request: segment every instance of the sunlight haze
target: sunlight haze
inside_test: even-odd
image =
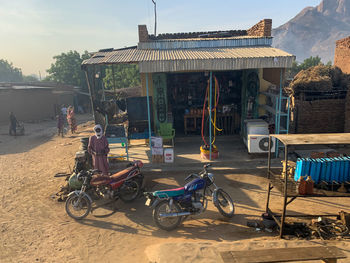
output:
[[[1,7],[0,12],[0,58],[12,62],[15,67],[21,68],[25,75],[35,74],[45,76],[54,56],[70,50],[76,50],[81,53],[85,50],[92,52],[104,48],[120,48],[137,44],[138,40],[137,24],[146,24],[150,33],[154,33],[154,13],[152,0],[116,1],[103,0],[97,1],[66,1],[20,0],[14,1],[0,0]],[[240,1],[209,1],[205,0],[183,1],[157,1],[157,33],[239,29],[248,29],[263,18],[272,18],[274,28],[286,22],[293,17],[306,6],[316,6],[321,1],[317,0],[310,0],[260,1],[256,0]]]

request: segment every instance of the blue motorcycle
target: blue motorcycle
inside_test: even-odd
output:
[[[153,219],[158,227],[164,230],[170,231],[178,227],[188,215],[197,215],[202,213],[206,210],[208,202],[208,197],[212,197],[213,204],[223,216],[230,218],[234,215],[234,204],[229,194],[222,189],[216,186],[214,182],[214,175],[208,172],[207,170],[210,164],[206,164],[201,172],[197,174],[190,174],[185,180],[185,182],[189,182],[183,187],[173,189],[156,191],[154,192],[145,192],[144,194],[147,199],[145,205],[153,208]]]

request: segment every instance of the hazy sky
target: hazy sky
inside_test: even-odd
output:
[[[42,76],[46,75],[54,56],[70,50],[76,50],[81,53],[85,50],[94,51],[104,48],[118,48],[135,45],[138,41],[137,25],[145,23],[152,34],[154,30],[154,17],[153,4],[151,0],[98,0],[58,0],[0,0],[0,59],[5,59],[22,69],[23,73],[27,75],[32,74],[38,75],[40,70]],[[247,29],[262,19],[267,18],[272,18],[274,28],[288,21],[305,7],[318,5],[321,0],[214,0],[157,0],[157,33],[239,29]]]

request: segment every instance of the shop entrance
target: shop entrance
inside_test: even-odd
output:
[[[209,78],[209,74],[202,72],[193,72],[189,73],[169,73],[166,78],[168,110],[170,116],[168,121],[173,123],[177,135],[200,135],[201,131],[203,111],[203,105],[206,93]],[[216,118],[216,126],[223,130],[217,131],[217,135],[231,135],[238,134],[241,128],[242,96],[242,81],[243,71],[221,71],[219,72],[213,72],[213,77],[212,96],[214,99],[215,91],[215,85],[214,76],[218,81],[218,104]],[[204,119],[205,127],[208,127],[209,121],[209,116],[205,114]],[[205,129],[205,133],[208,133],[208,129]]]

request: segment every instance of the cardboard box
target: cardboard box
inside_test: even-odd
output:
[[[151,144],[153,149],[153,147],[155,148],[159,148],[163,147],[163,141],[162,137],[151,137]]]
[[[163,155],[163,148],[162,147],[158,148],[156,147],[152,147],[152,155]]]
[[[168,148],[164,149],[164,162],[167,163],[173,163],[174,161],[174,149],[172,148]]]
[[[163,155],[152,155],[152,163],[162,163],[164,162],[164,158]]]

